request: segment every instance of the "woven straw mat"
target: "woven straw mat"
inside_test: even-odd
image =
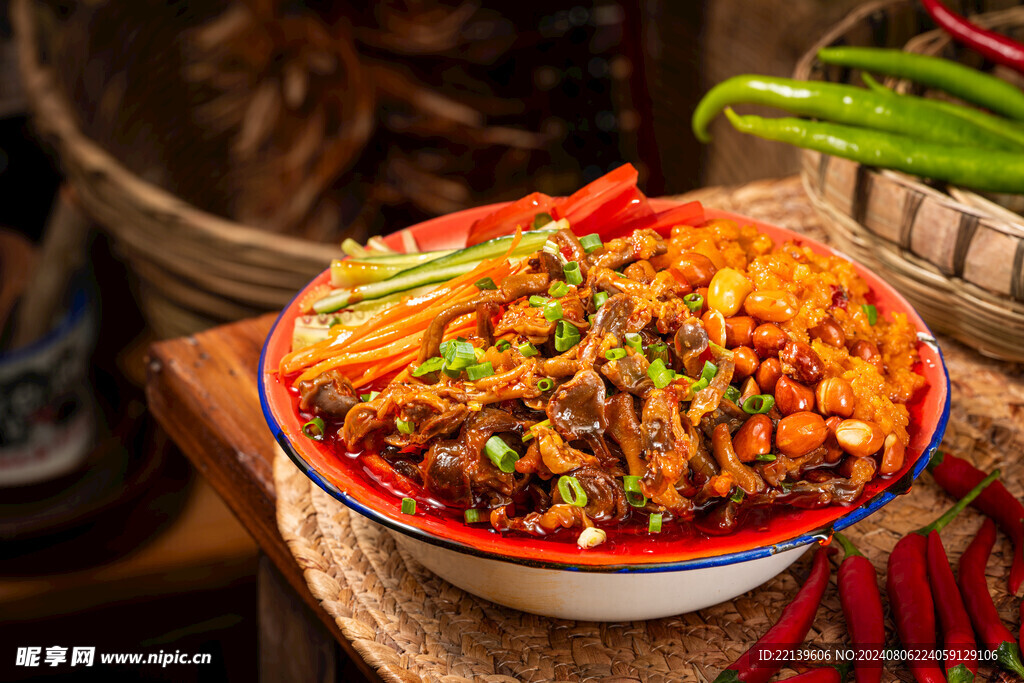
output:
[[[709,682],[768,629],[797,591],[809,568],[809,555],[761,587],[731,601],[695,613],[644,622],[612,623],[573,622],[536,616],[501,607],[468,594],[437,578],[397,548],[388,532],[349,510],[314,485],[279,451],[274,468],[279,529],[304,573],[310,590],[363,657],[387,681],[457,683],[476,680],[491,683],[518,681]],[[953,408],[943,447],[969,458],[982,468],[1001,467],[1004,482],[1015,495],[1024,494],[1024,466],[1018,460],[1024,448],[1024,367],[983,359],[957,343],[942,339],[942,344],[951,379]],[[929,522],[953,502],[924,474],[911,492],[849,530],[849,536],[874,563],[882,586],[887,554],[902,535]],[[798,179],[764,186],[764,198],[756,185],[744,186],[739,197],[724,192],[701,193],[706,205],[730,209],[815,235],[816,218],[803,202],[788,203],[788,192],[800,193]],[[1006,592],[1010,545],[1001,535],[989,564],[989,586],[1006,624],[1017,631],[1017,600]],[[808,638],[808,644],[849,643],[833,578]],[[968,510],[942,533],[953,565],[982,521],[977,511]],[[883,680],[913,680],[904,665],[890,664]],[[981,680],[997,680],[997,673],[982,666]],[[890,645],[896,645],[891,619],[886,618]]]

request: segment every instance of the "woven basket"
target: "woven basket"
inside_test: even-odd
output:
[[[896,172],[878,169],[811,151],[802,154],[802,177],[809,196],[823,218],[837,246],[882,274],[901,290],[936,331],[950,335],[988,355],[1007,360],[1024,361],[1024,222],[1010,221],[1011,215],[982,201],[965,201],[963,192]],[[826,35],[800,61],[795,72],[796,78],[860,84],[857,71],[822,65],[816,58],[817,49],[830,45],[870,45],[900,48],[933,25],[914,0],[885,0],[860,7]],[[1024,6],[980,17],[1001,29],[1024,27]],[[984,9],[998,9],[1007,3],[981,3]],[[965,10],[950,2],[953,11]]]
[[[81,132],[72,107],[59,85],[53,64],[47,63],[47,3],[13,0],[10,13],[16,33],[22,77],[38,130],[54,145],[69,183],[74,187],[85,211],[108,229],[138,280],[140,305],[158,336],[180,336],[216,324],[284,306],[304,284],[341,253],[336,247],[250,228],[197,209],[134,174]]]

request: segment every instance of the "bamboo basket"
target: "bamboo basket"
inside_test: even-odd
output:
[[[27,100],[37,128],[51,144],[85,212],[106,230],[129,272],[136,300],[158,336],[173,336],[283,307],[302,286],[342,253],[336,244],[472,206],[515,198],[531,188],[558,195],[577,187],[585,170],[566,152],[559,110],[523,77],[504,82],[491,72],[533,54],[534,34],[508,32],[507,12],[473,3],[425,2],[380,4],[371,11],[351,3],[291,3],[286,0],[215,0],[149,4],[115,0],[11,1],[11,14]],[[629,91],[626,73],[602,76],[611,107],[624,116],[633,106],[619,94]],[[615,27],[593,23],[591,35],[608,35]],[[621,143],[636,138],[620,126]],[[607,46],[601,54],[612,58],[618,52]]]
[[[807,150],[802,153],[803,184],[837,246],[883,275],[911,301],[931,327],[991,356],[1005,360],[1024,361],[1024,222],[977,195],[896,172],[874,168]],[[823,37],[799,62],[794,77],[860,84],[858,71],[826,66],[815,59],[818,48],[831,45],[873,45],[883,47],[911,47],[932,53],[942,41],[933,34],[912,41],[934,25],[914,0],[888,0],[868,4],[855,11]],[[1024,31],[1024,7],[1004,9],[1006,2],[981,2],[982,9],[999,11],[971,18],[1019,37]],[[967,50],[950,49],[949,57],[966,56]],[[951,8],[963,14],[966,9],[953,2]]]
[[[40,18],[44,3],[16,0],[11,4],[11,19],[16,32],[22,78],[37,128],[54,145],[69,183],[74,187],[84,211],[108,229],[138,280],[138,294],[143,311],[158,335],[166,337],[190,333],[223,321],[247,317],[287,304],[299,289],[341,253],[338,247],[250,228],[198,209],[133,173],[82,132],[58,80],[54,65],[45,61],[47,45],[41,42]]]

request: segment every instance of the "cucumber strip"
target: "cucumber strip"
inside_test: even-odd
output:
[[[481,243],[402,271],[383,281],[367,283],[353,288],[335,290],[313,305],[314,312],[323,313],[333,312],[345,307],[352,301],[357,302],[376,299],[423,285],[442,282],[469,272],[485,259],[504,256],[514,236],[504,236]],[[537,251],[556,230],[537,230],[524,233],[519,244],[510,256],[523,256]]]
[[[360,257],[368,255],[366,248],[364,247],[355,240],[351,238],[346,238],[341,244],[341,248],[344,253],[351,257]]]
[[[451,254],[453,250],[442,250],[442,251],[407,254],[395,254],[333,260],[331,264],[331,285],[336,288],[356,286],[387,279],[414,266]]]
[[[449,255],[457,251],[453,249],[405,253],[381,254],[371,254],[361,257],[354,257],[346,260],[353,260],[359,262],[371,263],[392,264],[406,263],[410,266]]]
[[[421,271],[426,272],[453,264],[459,264],[472,262],[477,263],[486,259],[499,257],[505,254],[514,236],[503,236],[486,241],[476,245],[458,250],[448,255],[406,270],[398,275],[403,276],[413,275]],[[531,253],[539,249],[557,230],[536,230],[523,233],[522,238],[513,255],[521,255]]]
[[[437,283],[454,278],[473,270],[477,264],[473,263],[459,263],[433,269],[428,272],[419,271],[409,276],[402,273],[386,280],[370,283],[356,287],[336,290],[313,304],[313,310],[318,313],[330,313],[346,307],[353,298],[355,303],[377,300],[389,295],[403,293],[412,288],[428,284]]]

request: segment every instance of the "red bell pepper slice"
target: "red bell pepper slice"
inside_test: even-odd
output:
[[[612,226],[602,238],[608,239],[627,235],[637,229],[651,229],[663,236],[668,236],[672,228],[678,225],[686,225],[695,226],[703,224],[706,218],[703,206],[700,202],[693,201],[658,212],[649,217],[645,217],[634,221],[616,226]]]
[[[567,218],[572,225],[589,216],[600,207],[607,203],[612,199],[631,189],[635,189],[638,181],[638,171],[630,164],[625,164],[588,184],[560,202],[556,209],[555,218]]]
[[[521,227],[525,230],[532,229],[534,219],[538,214],[545,213],[554,216],[555,204],[557,200],[543,193],[534,192],[474,222],[469,231],[467,241],[468,246],[513,233],[517,227]]]
[[[547,212],[555,219],[567,219],[576,235],[595,233],[605,240],[626,235],[639,228],[654,229],[664,236],[677,224],[698,225],[704,221],[703,207],[697,202],[692,202],[660,212],[653,211],[646,196],[637,188],[638,172],[631,164],[624,164],[565,198],[553,198],[541,193],[533,193],[475,222],[468,233],[467,246],[512,233],[519,226],[530,230],[536,215]]]

